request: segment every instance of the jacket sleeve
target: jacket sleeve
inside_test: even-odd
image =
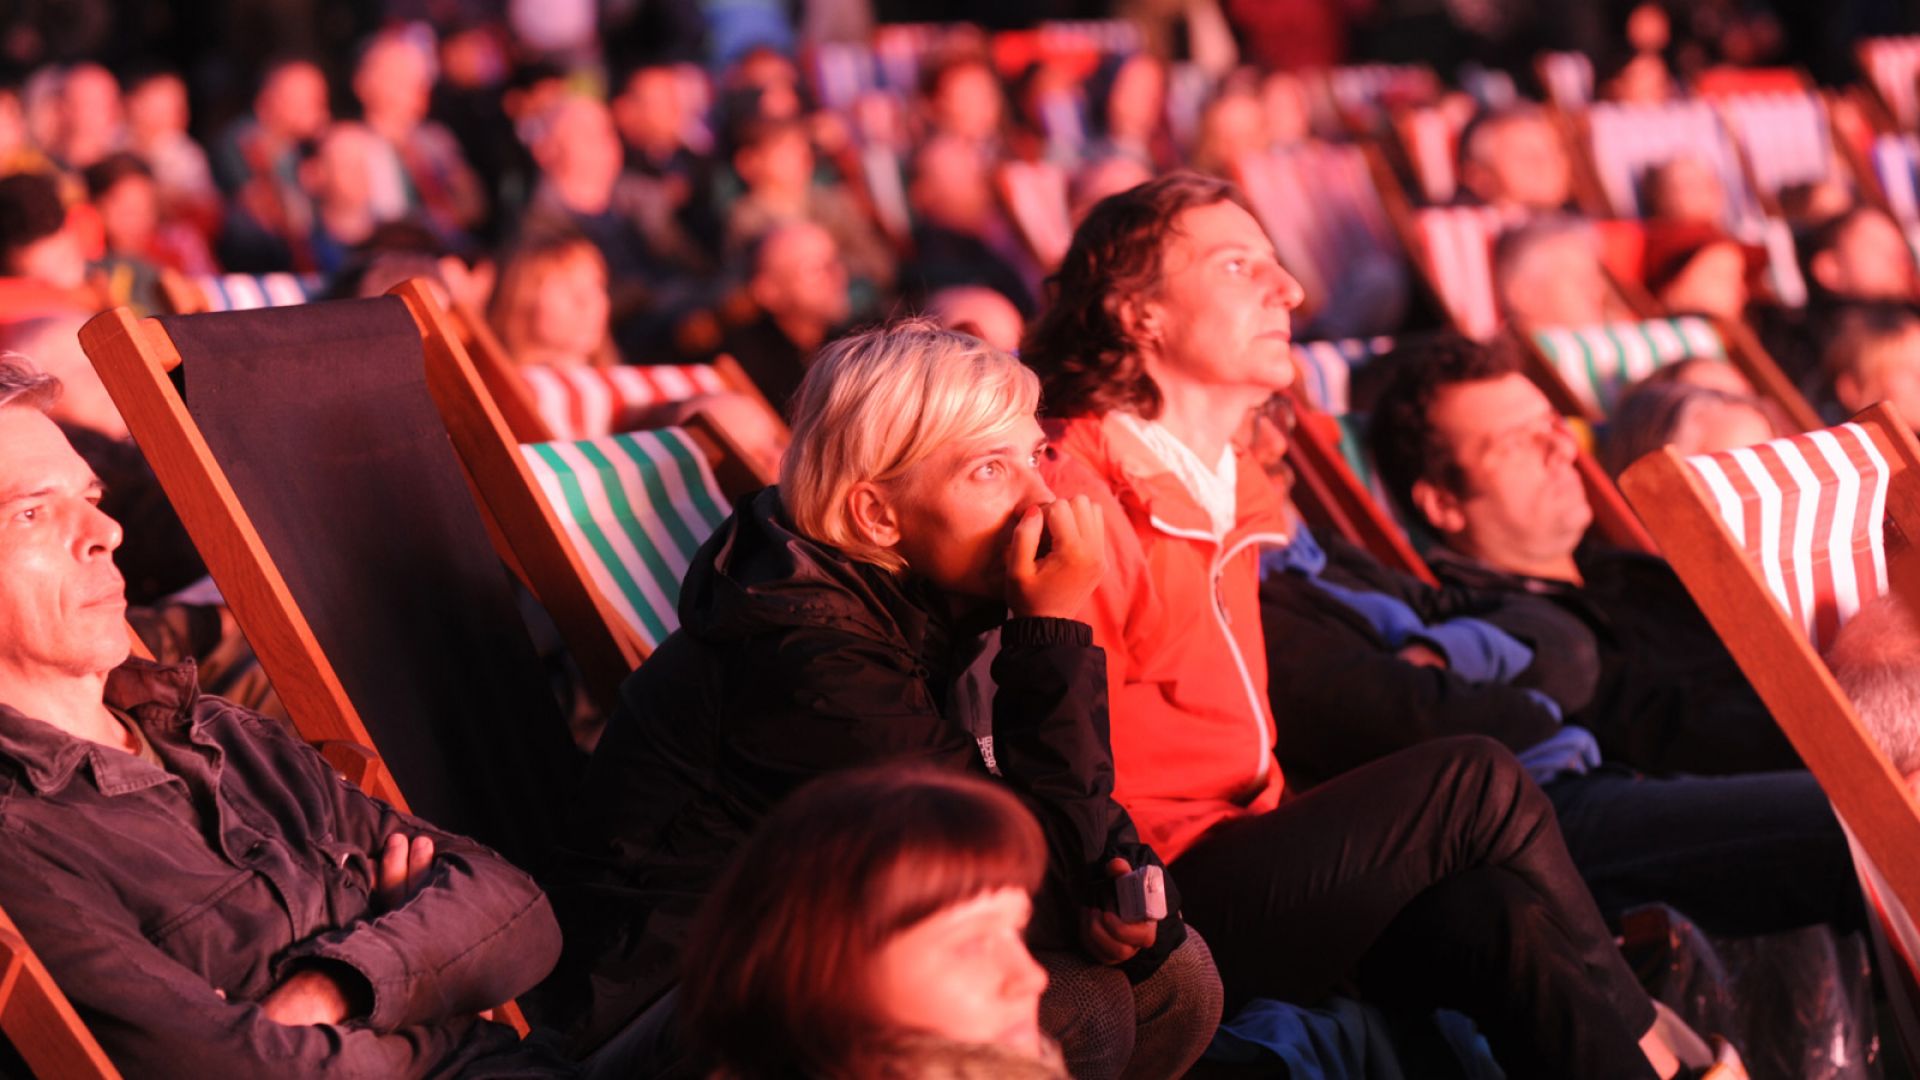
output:
[[[1113,781],[1104,654],[1092,642],[1092,628],[1076,620],[1014,617],[1002,627],[1000,651],[993,663],[995,759],[1007,780],[1031,798],[1070,896],[1082,907],[1100,907],[1114,892],[1104,864],[1118,856],[1137,869],[1149,865],[1165,867],[1155,852],[1139,838],[1129,815],[1112,799]],[[1179,892],[1167,879],[1168,917],[1159,924],[1154,946],[1129,961],[1128,974],[1135,979],[1146,977],[1186,935],[1178,916]]]
[[[490,1024],[492,1040],[473,1031],[484,1022],[469,1014],[451,1016],[441,1022],[382,1031],[365,1024],[286,1026],[266,1018],[259,1004],[222,999],[205,978],[150,943],[108,887],[62,870],[49,860],[9,859],[6,905],[57,982],[110,1055],[127,1075],[162,1071],[181,1076],[239,1076],[263,1074],[341,1077],[420,1077],[439,1071],[476,1044],[509,1047],[516,1041],[510,1029]]]
[[[291,948],[278,963],[286,970],[309,958],[343,963],[365,978],[372,991],[372,1009],[363,1022],[374,1030],[389,1031],[494,1007],[528,990],[551,970],[560,953],[560,929],[544,894],[529,876],[483,845],[441,830],[370,797],[337,776],[315,752],[298,746],[305,780],[324,794],[334,836],[368,854],[369,893],[379,849],[394,832],[432,837],[436,853],[425,884],[400,906],[318,935]]]
[[[1339,601],[1292,574],[1271,575],[1262,585],[1261,610],[1268,648],[1269,692],[1278,731],[1278,754],[1290,777],[1323,781],[1369,761],[1439,736],[1469,734],[1491,736],[1517,752],[1553,735],[1561,726],[1556,716],[1524,690],[1509,686],[1473,684],[1451,672],[1407,663],[1339,610]]]

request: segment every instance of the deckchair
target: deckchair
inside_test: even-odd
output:
[[[514,364],[483,320],[458,305],[445,310],[450,334],[462,346],[515,439],[525,444],[602,436],[625,430],[615,418],[636,419],[650,408],[706,393],[733,392],[755,401],[773,417],[772,422],[784,431],[784,423],[739,364],[731,356],[721,355],[709,365],[678,365],[636,369],[646,373],[638,379],[617,374],[619,370],[580,369],[561,380],[557,392],[543,402],[536,385],[542,376],[527,377],[527,368]],[[692,424],[692,433],[715,469],[724,491],[738,495],[773,482],[772,476],[753,463],[740,436],[717,418],[706,415]],[[574,385],[592,379],[584,394]],[[409,294],[396,286],[393,295]]]
[[[1417,571],[1401,551],[1413,552],[1413,546],[1389,497],[1376,481],[1358,422],[1351,413],[1348,389],[1353,368],[1392,351],[1393,339],[1295,343],[1293,352],[1297,377],[1294,390],[1302,405],[1300,429],[1308,429],[1310,414],[1319,413],[1338,421],[1337,431],[1321,425],[1319,438],[1311,431],[1300,439],[1302,456],[1315,467],[1354,525],[1346,535],[1384,561],[1421,576],[1426,568],[1421,562]],[[1574,461],[1593,512],[1593,533],[1616,547],[1653,554],[1655,545],[1594,456],[1583,445]],[[1322,458],[1339,458],[1340,470],[1318,464]],[[1369,507],[1355,506],[1356,493]]]
[[[1070,212],[1066,171],[1059,164],[1043,161],[1005,161],[995,171],[996,189],[1003,205],[1029,251],[1043,269],[1050,271],[1056,268],[1070,245],[1073,231]]]
[[[1235,175],[1284,265],[1302,285],[1307,297],[1307,315],[1325,305],[1341,284],[1343,269],[1358,256],[1374,256],[1397,265],[1404,258],[1366,152],[1358,147],[1317,141],[1244,156],[1234,164]]]
[[[1920,445],[1891,408],[1881,403],[1843,425],[1723,453],[1683,457],[1669,447],[1636,463],[1622,475],[1622,486],[1698,604],[1826,792],[1850,834],[1868,898],[1874,908],[1880,966],[1910,1060],[1920,1047],[1913,1009],[1920,944],[1902,914],[1920,909],[1920,805],[1870,736],[1820,656],[1842,624],[1869,599],[1891,592],[1912,610],[1920,598]]]
[[[120,308],[97,317],[81,330],[81,343],[128,423],[303,737],[324,747],[341,742],[372,748],[392,778],[384,795],[444,827],[477,837],[526,867],[537,867],[557,834],[560,809],[577,768],[563,721],[427,389],[419,325],[399,300],[381,299],[143,320]]]
[[[1886,111],[1902,130],[1913,131],[1920,120],[1920,96],[1916,96],[1916,79],[1920,79],[1920,36],[1866,38],[1856,45],[1856,54],[1861,68]]]
[[[1430,207],[1413,212],[1412,225],[1417,240],[1415,264],[1433,293],[1437,296],[1455,329],[1476,340],[1486,340],[1497,332],[1502,322],[1495,293],[1492,266],[1492,245],[1499,232],[1518,223],[1518,217],[1494,207]]]
[[[207,312],[247,310],[309,303],[325,291],[325,280],[317,275],[296,275],[291,273],[183,275],[164,270],[161,276],[161,289],[173,314],[195,314]]]
[[[420,283],[408,282],[394,289],[427,328],[427,377],[452,442],[523,583],[538,597],[565,639],[595,702],[610,710],[619,685],[678,624],[677,601],[681,582],[696,550],[729,513],[729,497],[770,483],[774,478],[751,473],[729,448],[731,443],[698,413],[683,427],[572,441],[538,429],[530,440],[514,429],[478,358],[458,346],[459,332]],[[721,476],[737,478],[735,487],[722,484]]]
[[[116,1080],[121,1076],[4,910],[0,910],[0,1031],[38,1080]]]
[[[1821,426],[1812,407],[1749,332],[1698,315],[1570,328],[1553,328],[1536,331],[1527,342],[1531,376],[1561,411],[1597,423],[1608,417],[1621,394],[1636,381],[1665,366],[1690,357],[1723,359],[1738,369],[1763,399],[1773,402],[1797,430],[1811,430]]]

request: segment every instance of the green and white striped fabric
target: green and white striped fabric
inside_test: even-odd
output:
[[[1608,415],[1623,389],[1661,367],[1691,357],[1726,358],[1725,344],[1711,321],[1693,316],[1632,322],[1620,322],[1582,328],[1558,328],[1537,332],[1533,339],[1576,396],[1603,416]]]
[[[668,428],[583,440],[522,445],[521,450],[596,587],[647,646],[655,647],[678,626],[677,605],[683,579],[697,549],[731,512],[702,454],[680,428]]]

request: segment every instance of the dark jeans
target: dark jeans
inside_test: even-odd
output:
[[[1621,767],[1609,766],[1582,776],[1568,776],[1543,787],[1555,808],[1567,848],[1602,912],[1611,918],[1629,907],[1658,902],[1677,908],[1709,933],[1734,936],[1778,932],[1827,922],[1842,932],[1863,928],[1864,909],[1848,846],[1829,802],[1810,772],[1792,771],[1717,777],[1651,778]]]
[[[1486,738],[1440,739],[1384,758],[1330,781],[1266,814],[1226,822],[1212,829],[1174,864],[1188,921],[1208,938],[1223,978],[1229,1014],[1253,996],[1313,1005],[1349,977],[1371,999],[1393,1008],[1454,1008],[1475,1019],[1509,1076],[1610,1077],[1653,1076],[1637,1044],[1655,1013],[1623,960],[1564,848],[1551,805],[1504,747]]]

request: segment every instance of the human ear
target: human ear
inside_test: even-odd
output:
[[[883,549],[890,549],[898,545],[901,539],[898,512],[893,500],[885,490],[872,482],[862,481],[851,488],[846,496],[849,522],[855,535],[866,544]]]
[[[1850,412],[1858,412],[1873,402],[1867,400],[1867,389],[1863,379],[1851,372],[1845,372],[1836,376],[1834,382],[1834,395],[1836,400]]]
[[[1452,536],[1464,530],[1466,522],[1459,497],[1426,479],[1415,481],[1410,493],[1410,498],[1415,508],[1429,525],[1443,536]]]

